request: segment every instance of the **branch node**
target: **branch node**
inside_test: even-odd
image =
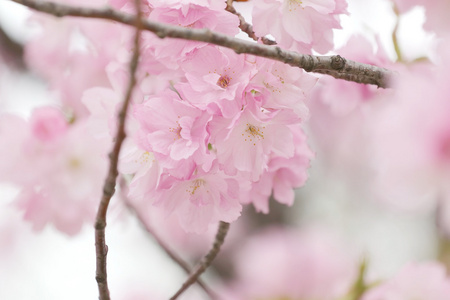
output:
[[[346,64],[346,62],[345,58],[344,58],[339,55],[336,55],[331,57],[331,67],[335,70],[340,71],[344,69]]]

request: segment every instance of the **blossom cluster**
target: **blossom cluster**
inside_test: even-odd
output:
[[[150,33],[144,33],[141,38],[141,55],[137,72],[138,82],[134,92],[126,127],[128,136],[120,156],[119,170],[129,181],[127,198],[142,210],[158,210],[165,215],[175,214],[185,231],[201,233],[219,221],[232,222],[238,218],[244,204],[253,204],[258,212],[268,213],[270,195],[283,204],[292,205],[294,198],[293,188],[302,186],[307,178],[307,169],[314,153],[309,149],[303,129],[304,122],[309,116],[307,105],[310,92],[318,79],[300,70],[281,63],[248,55],[239,55],[230,50],[199,42],[169,39],[162,40]],[[25,55],[29,66],[44,77],[62,102],[61,109],[45,108],[55,114],[65,115],[65,120],[56,121],[38,111],[33,112],[28,131],[43,144],[40,155],[52,157],[55,151],[61,156],[72,158],[73,145],[53,151],[47,144],[54,140],[52,132],[74,132],[83,124],[86,139],[95,139],[97,148],[101,148],[101,160],[93,150],[91,157],[77,158],[77,165],[90,164],[90,160],[102,161],[93,165],[103,165],[117,127],[116,116],[129,78],[128,63],[132,48],[133,29],[97,20],[56,20],[36,13],[30,20],[40,28],[40,36],[27,44]],[[97,190],[77,199],[58,202],[47,190],[54,183],[45,183],[52,177],[63,178],[64,169],[52,170],[51,176],[44,175],[45,163],[34,165],[32,173],[37,179],[31,182],[13,182],[23,189],[20,202],[27,218],[39,228],[48,221],[69,235],[78,232],[83,222],[82,218],[65,228],[60,224],[67,214],[77,210],[90,211],[84,215],[92,222],[96,202],[86,198],[98,198],[104,173],[81,168],[80,178],[64,185],[69,195],[89,178],[96,177],[91,183]],[[225,10],[226,4],[221,1],[155,1],[144,1],[142,12],[149,20],[190,28],[205,28],[231,36],[238,34],[239,18]],[[327,36],[338,23],[337,14],[345,11],[345,5],[330,1],[325,5],[307,4],[309,10],[314,11],[309,20],[312,34]],[[133,13],[134,7],[130,1],[111,1],[109,5],[126,13]],[[51,137],[42,138],[32,121],[38,115]],[[320,45],[310,39],[299,38],[305,44]],[[333,26],[320,23],[323,18],[329,18]],[[80,143],[79,147],[91,147],[92,142]],[[103,1],[93,1],[90,6],[101,5]],[[281,9],[285,4],[273,2],[271,6],[278,5]],[[266,33],[277,32],[276,27]],[[26,154],[17,151],[17,156]],[[67,209],[71,205],[78,208]],[[6,130],[3,137],[8,138]]]

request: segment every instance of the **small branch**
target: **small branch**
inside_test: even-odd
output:
[[[402,62],[403,59],[398,40],[398,34],[397,36],[400,20],[400,15],[397,7],[394,3],[393,5],[393,9],[396,16],[396,21],[395,26],[392,33],[392,40],[395,52],[397,56],[397,62]]]
[[[393,75],[392,71],[382,68],[345,59],[339,56],[320,56],[299,54],[298,52],[284,50],[277,46],[270,46],[242,40],[205,29],[196,29],[188,28],[155,22],[146,19],[141,20],[142,29],[150,31],[154,33],[160,38],[175,38],[205,42],[232,49],[239,54],[244,53],[267,58],[283,62],[292,66],[301,68],[308,72],[313,72],[330,75],[336,78],[366,84],[373,84],[379,87],[384,88],[388,87],[390,79]],[[123,13],[109,8],[102,8],[98,9],[77,7],[60,4],[52,2],[31,0],[10,0],[41,12],[48,13],[58,17],[70,16],[113,20],[121,23],[134,26],[136,22],[136,17],[132,15]]]
[[[244,17],[238,12],[236,10],[233,5],[233,0],[227,0],[227,3],[226,10],[231,13],[237,16],[239,20],[240,24],[239,23],[239,28],[255,41],[258,41],[259,39],[253,30],[253,26],[245,21]],[[264,44],[269,45],[274,45],[277,43],[276,42],[269,39],[270,38],[262,37],[261,40]]]
[[[135,0],[137,15],[135,26],[136,30],[134,41],[134,46],[133,55],[130,62],[130,77],[129,82],[124,99],[122,107],[118,115],[118,127],[113,148],[109,155],[110,161],[108,174],[104,184],[103,195],[97,213],[95,225],[96,268],[96,279],[98,286],[100,300],[110,300],[107,278],[107,274],[106,261],[108,249],[105,240],[106,216],[107,210],[111,199],[115,191],[116,180],[118,175],[118,160],[121,147],[126,136],[125,127],[125,122],[128,109],[134,87],[136,83],[136,71],[140,53],[141,17],[140,0]]]
[[[183,284],[181,288],[175,293],[176,294],[169,299],[171,300],[175,300],[195,282],[199,277],[211,264],[219,252],[221,247],[228,232],[230,225],[229,223],[223,222],[221,220],[212,248],[209,252],[201,261],[196,267],[194,271]]]
[[[0,26],[0,56],[4,56],[4,62],[12,67],[20,71],[25,71],[26,67],[23,57],[23,46],[11,39],[7,33]]]
[[[127,187],[124,179],[122,178],[120,181],[121,193],[121,197],[123,201],[129,210],[135,214],[139,222],[146,232],[151,236],[173,261],[175,261],[187,274],[191,274],[191,266],[169,247],[147,223],[145,219],[141,213],[135,208],[128,198],[123,192]],[[211,299],[216,299],[217,297],[207,285],[199,278],[197,278],[197,282]]]

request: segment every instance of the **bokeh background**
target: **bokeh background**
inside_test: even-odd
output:
[[[247,208],[237,224],[232,224],[223,255],[205,277],[207,282],[219,290],[224,287],[218,277],[232,274],[233,270],[227,269],[235,251],[251,242],[252,234],[258,234],[268,226],[289,226],[302,230],[319,230],[340,241],[348,251],[347,256],[356,262],[366,259],[368,266],[368,278],[379,279],[391,276],[407,262],[433,260],[443,255],[445,244],[436,227],[434,212],[396,210],[376,200],[371,187],[372,176],[365,157],[357,155],[359,142],[362,148],[367,138],[354,116],[334,117],[333,124],[342,124],[342,139],[333,139],[336,152],[321,141],[314,126],[305,129],[310,133],[309,145],[317,155],[309,171],[310,177],[306,185],[297,191],[297,198],[293,207],[285,207],[272,202],[270,215],[255,214],[252,207]],[[29,224],[23,221],[21,214],[12,201],[18,192],[14,186],[0,184],[0,299],[96,299],[94,232],[92,228],[86,227],[75,237],[64,236],[49,225],[42,232],[34,232]],[[145,299],[168,298],[183,282],[185,275],[179,267],[171,261],[143,228],[132,213],[115,197],[108,217],[107,242],[109,247],[108,272],[111,292],[115,299]],[[392,33],[396,23],[396,18],[390,1],[349,0],[349,15],[342,18],[343,30],[335,32],[336,45],[341,46],[354,34],[360,34],[369,39],[375,47],[377,38],[391,59],[396,57],[392,41]],[[0,113],[15,113],[27,117],[33,108],[58,101],[56,96],[47,90],[45,82],[35,74],[10,66],[0,73]],[[416,8],[400,18],[398,34],[399,42],[404,58],[411,59],[428,55],[434,37],[420,29],[425,17],[422,9]],[[0,26],[14,42],[22,45],[34,35],[37,29],[27,22],[29,10],[5,0],[0,2]],[[182,236],[179,243],[168,239],[183,257],[193,263],[208,249],[212,234],[204,236]],[[235,7],[251,22],[250,3],[236,3]],[[188,293],[186,299],[203,299],[206,295],[195,285]],[[156,226],[162,236],[167,236],[167,224],[162,222]]]

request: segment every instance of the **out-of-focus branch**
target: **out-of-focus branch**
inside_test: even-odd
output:
[[[146,232],[151,236],[173,261],[174,261],[188,274],[190,274],[192,269],[188,262],[187,262],[171,249],[158,235],[153,229],[152,227],[148,225],[140,211],[135,208],[123,191],[127,189],[125,180],[122,177],[120,181],[121,193],[121,197],[123,201],[129,210],[135,214],[139,222]],[[208,295],[212,300],[217,298],[213,291],[199,278],[197,278],[197,282]]]
[[[128,109],[132,96],[133,89],[136,84],[136,74],[140,52],[141,20],[141,15],[140,0],[135,0],[137,16],[134,18],[135,22],[136,31],[134,39],[133,54],[130,63],[130,76],[129,81],[122,106],[118,116],[118,125],[113,147],[109,155],[109,171],[103,187],[103,193],[97,213],[95,225],[96,268],[96,279],[98,286],[100,300],[110,300],[110,296],[107,279],[107,255],[108,249],[105,240],[106,216],[108,207],[111,199],[115,191],[116,182],[118,174],[118,160],[121,147],[126,136],[125,127],[125,122]]]
[[[192,272],[188,278],[183,284],[179,290],[169,300],[175,300],[194,283],[194,282],[198,280],[199,276],[209,267],[219,252],[221,247],[228,232],[230,225],[229,223],[223,222],[221,220],[212,248],[209,252],[200,262],[195,268],[194,272]]]
[[[292,66],[301,68],[308,72],[313,72],[330,75],[336,78],[359,83],[377,85],[378,87],[385,88],[389,86],[390,79],[393,75],[392,71],[372,65],[364,64],[346,59],[338,55],[332,56],[319,56],[302,54],[292,51],[286,51],[277,46],[271,46],[258,44],[253,42],[247,41],[210,31],[209,29],[195,29],[154,22],[146,19],[141,21],[142,29],[150,31],[154,33],[161,38],[167,37],[198,41],[204,42],[232,49],[239,54],[244,53],[267,58],[283,62]],[[58,17],[70,16],[113,20],[121,23],[134,26],[137,20],[135,16],[117,11],[110,8],[87,8],[70,6],[47,1],[25,0],[11,0],[11,1],[22,4],[38,11],[48,13]]]
[[[227,3],[226,10],[231,13],[237,16],[239,20],[240,24],[239,23],[239,28],[244,32],[251,38],[256,41],[261,40],[264,44],[269,45],[274,45],[277,43],[266,37],[264,37],[258,38],[253,30],[253,26],[245,21],[244,17],[238,12],[236,10],[233,5],[233,0],[227,0]]]
[[[23,59],[23,46],[10,38],[8,34],[4,31],[2,27],[0,27],[0,57],[3,57],[4,62],[12,68],[22,71],[26,69],[26,66]]]

